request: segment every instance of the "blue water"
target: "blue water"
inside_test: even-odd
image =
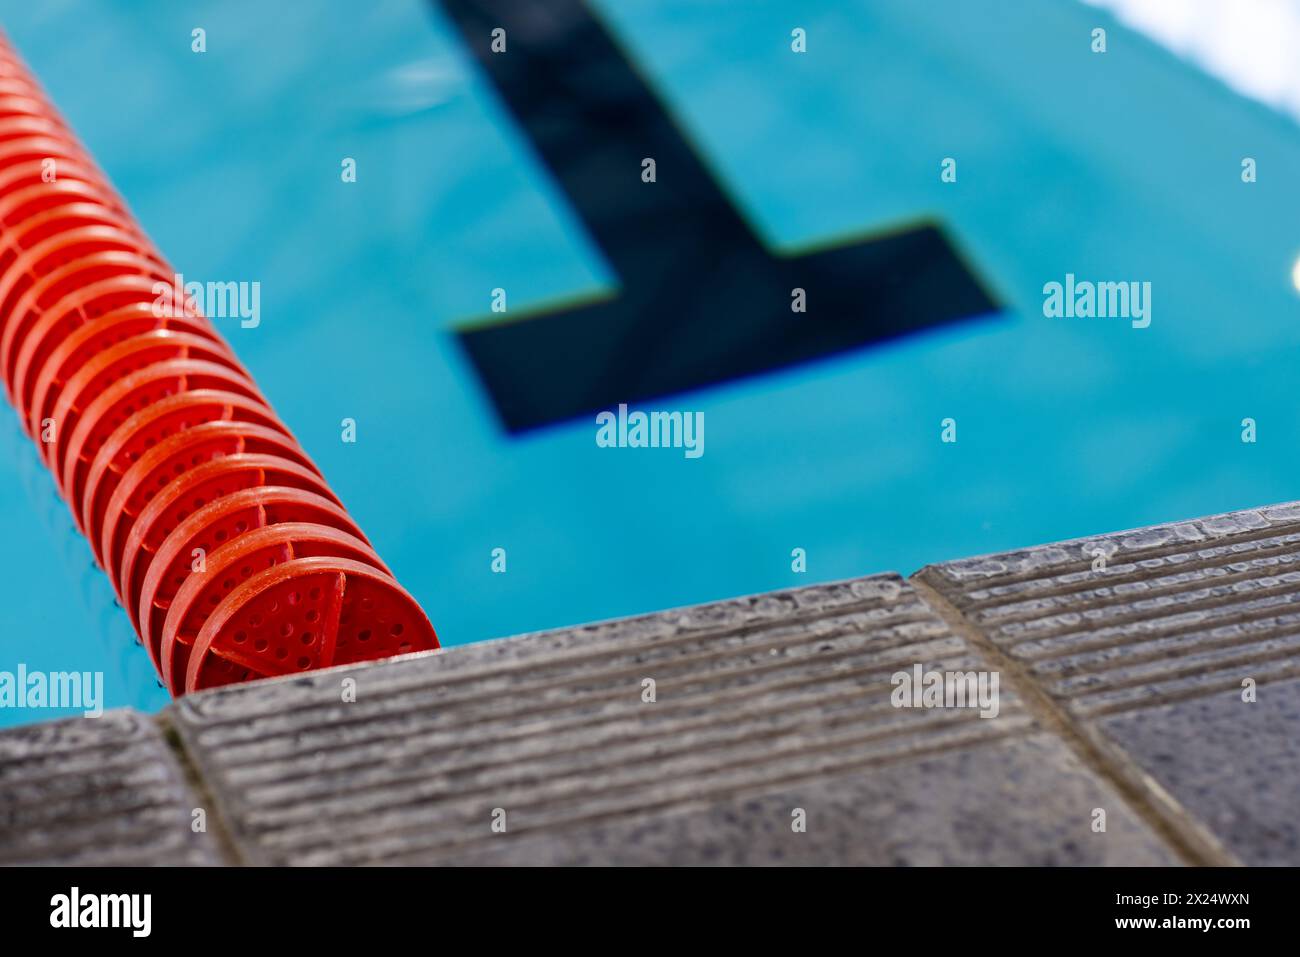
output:
[[[445,645],[894,568],[907,574],[926,562],[1300,497],[1300,430],[1295,392],[1300,300],[1289,276],[1300,249],[1300,132],[1291,120],[1234,94],[1190,65],[1073,0],[803,0],[601,0],[595,3],[770,246],[796,249],[934,214],[1009,308],[1002,314],[809,366],[667,400],[662,405],[705,412],[707,452],[597,449],[593,422],[570,423],[515,440],[505,436],[450,330],[486,310],[491,288],[509,289],[511,309],[589,294],[616,281],[435,7],[421,0],[277,4],[235,0],[195,8],[162,1],[3,3],[0,22],[164,251],[187,279],[260,281],[262,325],[251,330],[227,320],[224,331],[399,578],[425,606]],[[161,707],[167,698],[10,412],[0,424],[0,669],[104,671],[107,706]],[[1152,282],[1153,324],[1042,318],[1042,285],[1065,276]],[[1097,23],[1110,27],[1110,52],[1092,55],[1087,36]],[[0,724],[42,720],[58,712],[0,710]],[[1260,182],[1241,184],[1240,159],[1257,157]],[[958,158],[958,183],[940,183],[939,161]],[[808,30],[808,54],[789,51],[792,27]],[[1241,419],[1258,420],[1259,442],[1241,443]],[[358,182],[340,182],[341,158],[357,159]],[[944,417],[957,419],[958,442],[939,442]],[[192,28],[206,29],[207,53],[190,52]],[[357,443],[339,440],[344,417],[357,420]],[[807,573],[791,572],[794,547],[807,549]],[[507,573],[490,570],[495,547],[507,549]]]

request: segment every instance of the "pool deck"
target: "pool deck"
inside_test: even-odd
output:
[[[1300,521],[1300,504],[1292,503],[928,566],[908,580],[888,573],[214,690],[182,698],[154,718],[126,710],[0,732],[0,864],[1024,864],[1029,865],[1300,864]],[[907,696],[895,675],[918,673],[969,674],[986,694],[973,706]]]

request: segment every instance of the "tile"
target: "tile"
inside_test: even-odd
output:
[[[219,689],[183,698],[169,712],[244,858],[257,864],[516,863],[1166,863],[1179,860],[1107,783],[1097,779],[1062,740],[1038,724],[1009,683],[1001,684],[997,717],[982,718],[970,708],[895,708],[890,676],[918,664],[935,671],[987,671],[989,666],[896,575],[881,575],[470,646],[357,667]],[[1106,834],[1091,832],[1092,808],[1102,806],[1110,817]],[[805,811],[807,830],[795,832],[795,808]]]
[[[1109,787],[1091,775],[1055,736],[1038,733],[946,749],[886,766],[821,777],[757,795],[731,795],[667,813],[646,813],[538,835],[505,835],[461,849],[449,861],[469,865],[784,865],[922,866],[986,864],[1052,866],[1179,864],[1179,858],[1151,833]],[[1098,834],[1090,827],[1094,807],[1107,809],[1107,831]],[[795,813],[805,814],[806,830],[795,831]]]
[[[192,810],[202,804],[188,788],[180,767],[154,720],[132,710],[109,711],[96,718],[76,718],[0,731],[0,865],[68,865],[107,866],[209,864],[219,863],[215,842],[205,833],[194,833]]]
[[[1300,681],[1285,681],[1257,688],[1255,702],[1244,701],[1239,691],[1226,691],[1158,707],[1111,716],[1100,721],[1102,729],[1135,757],[1168,790],[1174,794],[1240,859],[1254,865],[1295,865],[1300,862],[1300,706]]]
[[[1300,505],[1286,504],[930,566],[915,577],[937,591],[965,621],[1012,662],[1022,681],[1036,685],[1087,737],[1113,756],[1117,774],[1147,781],[1155,798],[1168,804],[1170,822],[1214,837],[1225,852],[1243,862],[1300,864],[1300,845],[1284,808],[1300,803],[1300,716],[1294,689],[1300,674]],[[1256,683],[1257,703],[1242,702],[1243,681]]]

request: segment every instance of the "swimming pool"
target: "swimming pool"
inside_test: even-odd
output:
[[[1300,304],[1291,273],[1300,254],[1300,193],[1282,172],[1300,169],[1300,132],[1291,118],[1243,97],[1100,11],[1068,0],[861,3],[700,0],[598,0],[591,4],[764,247],[790,256],[932,220],[1001,308],[818,359],[661,397],[651,407],[701,414],[707,440],[698,458],[673,448],[601,447],[592,415],[511,432],[457,330],[491,312],[493,289],[508,290],[511,313],[616,295],[623,281],[437,3],[397,0],[364,5],[321,2],[284,8],[234,1],[195,14],[162,2],[5,4],[1,24],[154,238],[188,279],[260,283],[260,323],[217,322],[400,580],[423,604],[446,645],[864,573],[1295,498],[1300,442],[1293,391]],[[104,671],[106,706],[160,707],[167,698],[11,411],[1,415],[0,669]],[[1120,317],[1046,318],[1043,286],[1067,279],[1151,283],[1149,326]],[[697,291],[688,283],[659,296],[666,327]],[[0,710],[0,724],[47,719],[53,712]],[[1093,54],[1088,37],[1098,24],[1110,31],[1107,53]],[[1241,181],[1242,158],[1258,160],[1258,182]],[[807,53],[791,50],[793,29],[805,30]],[[205,30],[206,53],[191,51],[193,29]],[[942,178],[944,158],[956,159],[956,182]],[[339,175],[346,158],[355,160],[356,182]],[[1248,417],[1258,440],[1241,440]]]

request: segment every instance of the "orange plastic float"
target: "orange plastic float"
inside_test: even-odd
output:
[[[261,677],[292,674],[321,667],[396,655],[436,646],[434,631],[416,602],[387,574],[362,562],[341,558],[309,557],[294,559],[268,567],[235,586],[209,614],[193,643],[185,673],[185,692]]]
[[[91,461],[113,432],[137,411],[171,396],[196,389],[213,389],[229,391],[265,402],[251,380],[235,372],[226,365],[193,359],[172,359],[153,364],[124,376],[89,401],[83,409],[62,401],[62,392],[53,416],[57,426],[53,439],[45,444],[47,460],[58,479],[64,495],[79,518],[78,504],[83,494]]]
[[[183,690],[191,649],[214,609],[238,586],[260,572],[298,559],[314,557],[349,558],[388,574],[387,570],[368,544],[347,532],[311,523],[286,523],[256,529],[222,546],[208,556],[204,572],[190,574],[175,595],[166,614],[162,629],[163,675],[174,694]],[[279,638],[272,653],[279,668],[293,668],[290,655],[300,656],[319,639],[325,640],[334,622],[328,602],[314,605],[309,600],[296,607],[287,600],[270,637]]]
[[[109,500],[127,470],[161,443],[196,426],[212,422],[248,422],[278,430],[284,428],[262,403],[236,393],[201,389],[175,395],[140,410],[115,430],[100,448],[88,469],[88,480],[82,497],[80,514],[83,523],[92,528],[103,528]]]
[[[131,217],[124,204],[0,34],[0,379],[136,628],[163,681],[175,695],[261,676],[282,675],[438,647],[435,631],[415,600],[402,589],[214,326],[189,301],[158,313],[154,285],[173,282],[176,274]]]
[[[292,439],[282,431],[253,423],[216,421],[194,426],[169,437],[149,450],[124,473],[114,490],[104,511],[100,543],[95,555],[114,583],[118,582],[122,555],[130,530],[145,508],[162,491],[177,484],[185,474],[208,462],[242,453],[274,455],[317,472],[315,467]]]
[[[101,352],[136,335],[156,329],[172,329],[187,332],[215,341],[210,325],[200,318],[176,317],[164,319],[154,318],[149,307],[135,301],[81,324],[65,337],[59,339],[44,359],[34,358],[25,378],[15,384],[15,391],[28,410],[27,432],[35,436],[41,422],[53,415],[55,400],[70,377]],[[33,376],[30,369],[39,366],[39,370]]]
[[[363,540],[360,530],[342,508],[323,496],[298,488],[275,486],[258,486],[233,493],[211,502],[191,515],[166,536],[154,555],[144,561],[135,561],[124,572],[124,591],[139,596],[137,604],[128,610],[143,642],[158,663],[162,626],[176,593],[200,564],[196,559],[207,555],[250,530],[292,522],[337,528]]]

